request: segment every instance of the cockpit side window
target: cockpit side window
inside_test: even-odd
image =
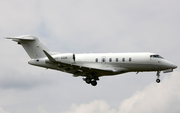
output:
[[[158,58],[160,58],[165,59],[159,55],[158,54]]]
[[[159,55],[150,55],[151,58],[159,58],[163,59],[164,58]]]

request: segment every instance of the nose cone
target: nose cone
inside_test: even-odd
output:
[[[176,69],[178,67],[176,65],[171,62],[164,59],[163,59],[161,64],[165,67],[163,68],[170,69]]]
[[[173,64],[171,65],[174,70],[175,68],[176,70],[177,66]]]

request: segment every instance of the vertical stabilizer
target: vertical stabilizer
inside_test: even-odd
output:
[[[7,37],[7,39],[12,39],[14,41],[18,42],[18,44],[22,45],[26,52],[27,52],[31,59],[34,59],[46,57],[46,56],[43,51],[43,50],[48,51],[49,51],[39,40],[37,37],[29,35],[24,35],[22,36],[21,36],[13,38]]]

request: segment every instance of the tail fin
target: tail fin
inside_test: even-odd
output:
[[[13,38],[7,37],[7,39],[11,39],[16,42],[18,42],[18,44],[22,45],[26,52],[27,52],[31,59],[34,59],[46,57],[46,56],[43,51],[43,50],[48,51],[49,51],[38,39],[37,37],[29,35],[23,35],[25,36],[21,36]]]

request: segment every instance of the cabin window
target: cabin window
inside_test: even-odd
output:
[[[75,54],[73,54],[73,59],[75,62]]]
[[[125,60],[125,58],[122,58],[123,63]]]
[[[102,62],[105,62],[105,58],[104,59],[103,57]]]
[[[95,62],[98,62],[98,58],[97,59],[96,57]]]
[[[112,58],[109,58],[109,62],[112,62]]]
[[[133,59],[129,58],[129,62],[133,61],[131,60]]]
[[[118,62],[118,58],[116,58],[116,62]]]

